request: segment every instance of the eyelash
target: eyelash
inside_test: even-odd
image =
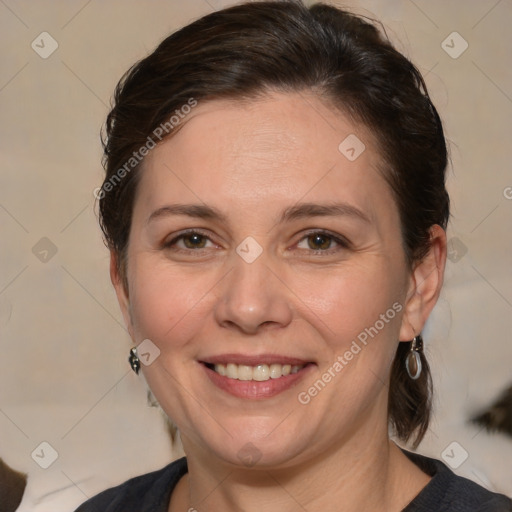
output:
[[[312,236],[317,235],[323,236],[330,239],[330,241],[336,243],[337,247],[325,249],[319,249],[315,250],[311,249],[303,249],[308,250],[313,254],[317,255],[316,254],[320,255],[324,254],[331,254],[340,250],[341,249],[350,249],[350,242],[342,236],[329,232],[330,231],[316,229],[305,233],[301,238],[295,245],[297,245]]]
[[[190,229],[182,232],[169,241],[163,243],[163,248],[168,249],[190,253],[191,252],[199,251],[203,248],[196,249],[173,247],[177,243],[182,240],[188,235],[198,235],[206,239],[212,243],[214,243],[207,234],[198,229]]]
[[[328,238],[333,243],[337,244],[337,246],[333,248],[323,249],[297,249],[299,250],[308,252],[315,255],[323,255],[335,253],[341,249],[349,249],[351,246],[350,242],[342,236],[334,234],[325,230],[317,229],[306,232],[294,245],[294,247],[298,246],[301,242],[306,241],[310,236],[319,235]],[[198,252],[209,249],[210,248],[196,248],[198,249],[176,247],[177,243],[182,240],[188,235],[197,235],[216,245],[207,234],[198,229],[190,229],[180,233],[169,241],[163,243],[162,247],[166,249],[171,249],[175,251],[187,253]]]

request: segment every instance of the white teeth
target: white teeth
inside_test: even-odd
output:
[[[244,365],[239,365],[238,368],[238,380],[249,381],[247,380],[252,380],[253,372],[252,367]]]
[[[239,365],[230,363],[226,365],[222,364],[216,364],[213,369],[219,374],[232,379],[236,379],[244,381],[254,380],[255,381],[266,381],[270,379],[275,379],[292,374],[296,373],[306,365],[296,365],[292,366],[288,364],[283,365],[279,364],[271,364],[270,366],[266,364],[260,364],[255,366]]]
[[[226,374],[225,374],[228,378],[237,379],[238,379],[238,365],[237,365],[230,363],[226,365]]]
[[[269,380],[270,376],[270,370],[268,365],[267,365],[262,364],[257,366],[252,369],[252,379],[256,381],[264,381]]]
[[[284,375],[284,376],[289,374],[291,369],[291,365],[290,365],[271,364],[273,365],[270,365],[270,378],[274,378],[272,379],[278,378]]]
[[[284,375],[285,376],[290,374],[291,372],[291,365],[283,365],[282,368],[282,375]]]

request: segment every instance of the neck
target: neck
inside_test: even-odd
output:
[[[378,510],[388,512],[397,512],[403,509],[431,479],[409,460],[393,442],[389,441],[386,428],[378,431],[370,421],[365,428],[359,429],[350,439],[337,446],[330,446],[328,450],[291,467],[274,469],[237,468],[217,460],[207,459],[186,449],[189,469],[188,475],[180,481],[173,495],[170,510],[194,510],[205,512],[222,510],[255,512],[263,509],[267,512],[295,512],[300,509],[314,512],[334,509],[345,512],[354,512],[362,510]]]

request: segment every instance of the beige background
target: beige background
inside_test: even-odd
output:
[[[99,490],[165,464],[180,453],[168,443],[159,410],[146,406],[145,384],[130,371],[126,360],[130,344],[108,279],[108,259],[95,218],[93,191],[101,182],[99,131],[107,112],[111,94],[119,77],[135,60],[143,57],[168,33],[199,16],[232,2],[205,0],[132,1],[110,0],[51,1],[1,0],[0,29],[2,64],[0,71],[1,152],[0,201],[1,264],[0,269],[0,455],[10,464],[30,474],[29,487],[20,511],[68,511]],[[448,263],[445,290],[425,335],[436,384],[436,413],[430,432],[418,451],[440,458],[449,444],[456,440],[455,456],[469,455],[456,472],[498,491],[512,494],[512,437],[491,435],[465,422],[470,414],[492,400],[511,381],[512,237],[511,125],[512,103],[512,4],[506,0],[447,0],[379,1],[343,2],[355,10],[382,20],[394,42],[421,68],[445,123],[453,164],[448,181],[454,208],[449,234],[454,250]],[[58,49],[44,60],[30,46],[45,30],[58,42]],[[455,30],[470,46],[457,58],[450,57],[441,44]],[[52,449],[39,443],[47,441],[59,456],[47,470],[38,465],[51,460]],[[458,52],[463,41],[451,35],[446,42]]]

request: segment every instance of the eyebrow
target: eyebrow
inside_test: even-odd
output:
[[[367,223],[371,223],[369,216],[356,207],[347,203],[337,203],[324,205],[313,203],[301,203],[286,209],[281,216],[280,222],[288,221],[311,217],[342,216],[354,217]]]
[[[344,216],[354,217],[367,223],[371,223],[370,218],[363,212],[355,206],[345,203],[337,203],[324,205],[313,203],[301,203],[285,209],[281,215],[279,223],[311,217]],[[149,223],[156,219],[173,215],[220,221],[226,223],[227,217],[217,209],[206,205],[188,204],[173,204],[161,207],[151,213],[147,221]]]
[[[177,215],[185,216],[203,219],[216,220],[223,222],[226,222],[226,217],[217,209],[206,205],[186,204],[175,204],[163,206],[152,212],[147,221],[149,223],[156,219],[168,216]]]

